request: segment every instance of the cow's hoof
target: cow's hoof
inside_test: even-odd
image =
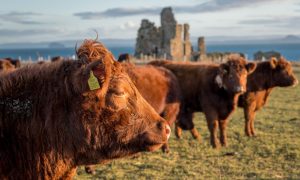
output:
[[[222,143],[222,147],[228,147],[228,144],[226,143]]]
[[[212,143],[211,146],[215,149],[220,149],[220,147],[221,147],[219,143]]]

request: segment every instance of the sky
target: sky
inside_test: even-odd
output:
[[[220,37],[227,36],[246,37],[250,38],[255,37],[285,36],[290,34],[295,35],[300,35],[300,0],[153,0],[149,1],[143,0],[87,0],[83,1],[65,0],[0,0],[0,43],[27,42],[36,42],[66,40],[79,40],[87,38],[94,38],[96,35],[95,31],[99,34],[99,39],[103,38],[122,39],[135,39],[142,19],[148,19],[160,27],[160,12],[163,7],[172,7],[177,22],[181,24],[186,23],[190,23],[190,33],[192,37],[197,37],[201,36],[210,37]]]

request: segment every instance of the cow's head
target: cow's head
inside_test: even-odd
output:
[[[298,84],[298,80],[297,79],[293,73],[292,67],[291,63],[282,57],[278,60],[276,58],[272,58],[269,62],[272,70],[272,86],[279,86],[281,87],[294,86]]]
[[[86,78],[80,82],[76,82],[83,84],[79,89],[84,88],[82,108],[84,109],[85,118],[83,120],[86,125],[87,138],[86,140],[89,146],[96,152],[101,152],[102,158],[110,159],[124,156],[143,151],[152,151],[157,149],[168,140],[170,133],[170,128],[164,119],[160,117],[150,105],[146,102],[119,63],[115,61],[113,55],[99,42],[92,40],[86,40],[77,51],[77,55],[82,61],[86,61],[88,65],[84,69],[83,73]],[[88,84],[94,74],[96,81],[92,82],[92,86]],[[95,158],[96,153],[89,158]]]
[[[227,91],[235,94],[238,93],[242,93],[246,91],[247,75],[251,73],[255,70],[257,64],[253,63],[247,63],[244,58],[240,57],[238,58],[232,58],[230,59],[225,63],[220,64],[219,69],[219,71],[215,79],[216,82],[220,88],[224,88]]]
[[[0,60],[0,71],[10,71],[15,70],[15,67],[10,61],[6,60]]]

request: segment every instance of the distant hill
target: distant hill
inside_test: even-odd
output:
[[[23,49],[42,48],[75,48],[76,44],[78,44],[78,47],[82,42],[82,40],[62,40],[64,41],[49,42],[45,42],[25,43],[24,42],[18,43],[10,43],[0,44],[0,49]],[[105,46],[110,47],[134,47],[135,43],[135,39],[102,39],[100,40]]]
[[[205,42],[206,40],[207,44],[288,44],[292,43],[294,44],[299,43],[300,45],[300,36],[292,35],[289,35],[285,36],[251,36],[247,37],[235,36],[221,36],[205,37]],[[198,39],[198,37],[192,37],[191,40],[193,44],[196,44]]]
[[[53,42],[49,44],[48,47],[51,48],[65,48],[64,44],[56,42]]]
[[[282,39],[284,42],[300,42],[300,37],[295,35],[288,35]]]

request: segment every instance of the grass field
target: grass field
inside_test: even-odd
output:
[[[83,167],[78,168],[76,179],[180,179],[282,179],[300,179],[300,85],[296,87],[286,88],[276,88],[272,93],[267,105],[258,113],[255,121],[257,137],[253,138],[249,138],[244,135],[244,122],[243,111],[239,109],[235,111],[229,123],[228,130],[228,137],[229,147],[218,150],[212,149],[209,144],[209,134],[204,117],[201,113],[197,113],[194,121],[203,139],[202,145],[193,139],[189,132],[184,132],[182,140],[177,140],[173,134],[170,140],[171,153],[165,155],[160,151],[149,153],[144,153],[140,156],[136,158],[127,158],[113,161],[105,165],[98,165],[96,171],[96,175],[89,175],[85,173]],[[300,81],[300,67],[296,67],[295,71]]]

